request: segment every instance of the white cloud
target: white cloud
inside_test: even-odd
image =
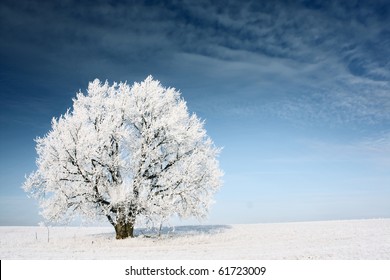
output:
[[[195,78],[204,79],[213,84],[224,84],[232,90],[224,96],[230,104],[225,104],[221,111],[241,115],[265,113],[296,121],[317,120],[321,122],[340,123],[362,122],[368,124],[388,121],[390,117],[390,66],[383,60],[390,55],[389,50],[390,40],[386,39],[387,30],[380,17],[371,11],[371,5],[359,7],[334,1],[321,5],[321,10],[308,7],[304,3],[241,1],[214,2],[204,1],[164,1],[150,5],[140,2],[108,4],[104,2],[76,4],[70,0],[62,4],[27,2],[16,5],[8,3],[2,5],[2,17],[10,31],[0,45],[4,52],[16,51],[28,56],[35,65],[34,58],[42,63],[38,71],[49,72],[53,69],[67,76],[76,76],[80,79],[104,78],[128,79],[130,75],[160,74],[164,78],[177,76],[193,85]],[[32,74],[37,73],[36,68],[30,66]],[[187,78],[182,74],[184,68]]]

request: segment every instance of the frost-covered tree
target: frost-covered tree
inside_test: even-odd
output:
[[[195,114],[190,115],[185,102],[174,88],[165,88],[150,76],[144,81],[130,86],[125,83],[103,84],[98,80],[91,82],[86,95],[79,92],[73,102],[73,107],[58,119],[52,119],[52,129],[42,138],[37,138],[37,170],[26,179],[23,189],[39,200],[44,218],[51,222],[59,222],[68,221],[77,215],[92,219],[104,217],[114,226],[117,239],[132,237],[135,224],[154,225],[175,215],[184,218],[194,216],[198,218],[205,217],[212,200],[213,195],[221,185],[221,172],[217,159],[219,151],[207,135],[202,122]]]

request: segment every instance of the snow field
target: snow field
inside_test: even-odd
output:
[[[283,259],[316,259],[325,260],[330,259],[343,260],[362,259],[366,260],[373,259],[390,260],[390,219],[374,219],[372,220],[360,220],[288,223],[208,226],[183,226],[167,230],[160,236],[147,237],[139,230],[135,233],[139,236],[132,239],[116,240],[113,228],[99,227],[50,227],[48,240],[48,229],[44,227],[0,227],[0,259],[169,259],[173,260],[192,259],[260,259],[276,260]]]

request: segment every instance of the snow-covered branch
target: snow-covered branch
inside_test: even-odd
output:
[[[206,214],[213,195],[221,185],[222,172],[219,168],[217,158],[219,151],[206,134],[202,122],[194,115],[189,114],[185,103],[175,89],[162,87],[159,82],[150,77],[144,81],[130,86],[124,83],[110,85],[96,80],[90,83],[87,94],[78,93],[73,102],[73,108],[58,119],[52,120],[52,129],[45,137],[37,139],[37,170],[28,177],[24,185],[24,189],[40,200],[45,218],[52,221],[71,218],[78,214],[89,218],[106,217],[117,231],[117,238],[131,236],[135,222],[155,223],[159,225],[164,220],[173,215],[202,217]]]

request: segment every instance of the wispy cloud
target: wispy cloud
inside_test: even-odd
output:
[[[364,163],[370,163],[370,168],[381,166],[381,168],[385,166],[387,170],[390,165],[390,133],[385,132],[348,140],[335,140],[329,141],[317,139],[302,139],[301,143],[305,146],[310,153],[309,159],[319,162],[320,161],[346,161]]]
[[[95,78],[129,79],[152,73],[162,80],[177,75],[182,84],[194,84],[193,78],[200,80],[206,90],[213,91],[216,84],[224,84],[217,91],[227,90],[224,97],[231,103],[219,104],[221,111],[233,114],[273,114],[282,118],[299,121],[317,119],[323,122],[340,123],[363,122],[367,124],[389,121],[390,117],[390,60],[390,28],[385,24],[389,19],[389,5],[379,0],[358,4],[353,1],[296,1],[186,1],[161,1],[79,2],[3,1],[0,8],[2,40],[0,46],[2,55],[14,53],[13,63],[25,66],[27,61],[30,69],[25,71],[30,74],[53,72],[80,81]]]
[[[248,97],[258,101],[259,96],[264,97],[263,92],[270,89],[270,94],[285,92],[283,99],[273,100],[267,97],[265,101],[256,103],[237,111],[237,100],[232,101],[232,107],[224,112],[241,113],[256,112],[265,110],[287,119],[317,120],[336,124],[349,124],[356,123],[373,124],[387,122],[390,118],[390,75],[389,54],[389,32],[384,20],[389,18],[388,8],[382,0],[361,5],[331,1],[327,4],[309,5],[304,2],[295,4],[278,1],[265,4],[257,4],[253,2],[245,2],[238,6],[234,3],[190,5],[188,1],[179,11],[185,11],[172,38],[180,51],[206,57],[208,65],[203,69],[207,74],[218,79],[218,69],[223,69],[220,74],[226,77],[236,77],[235,83],[239,80],[248,82],[253,86]],[[385,10],[378,16],[378,9]],[[241,93],[238,86],[237,96]],[[272,83],[272,87],[268,87],[267,83]]]

